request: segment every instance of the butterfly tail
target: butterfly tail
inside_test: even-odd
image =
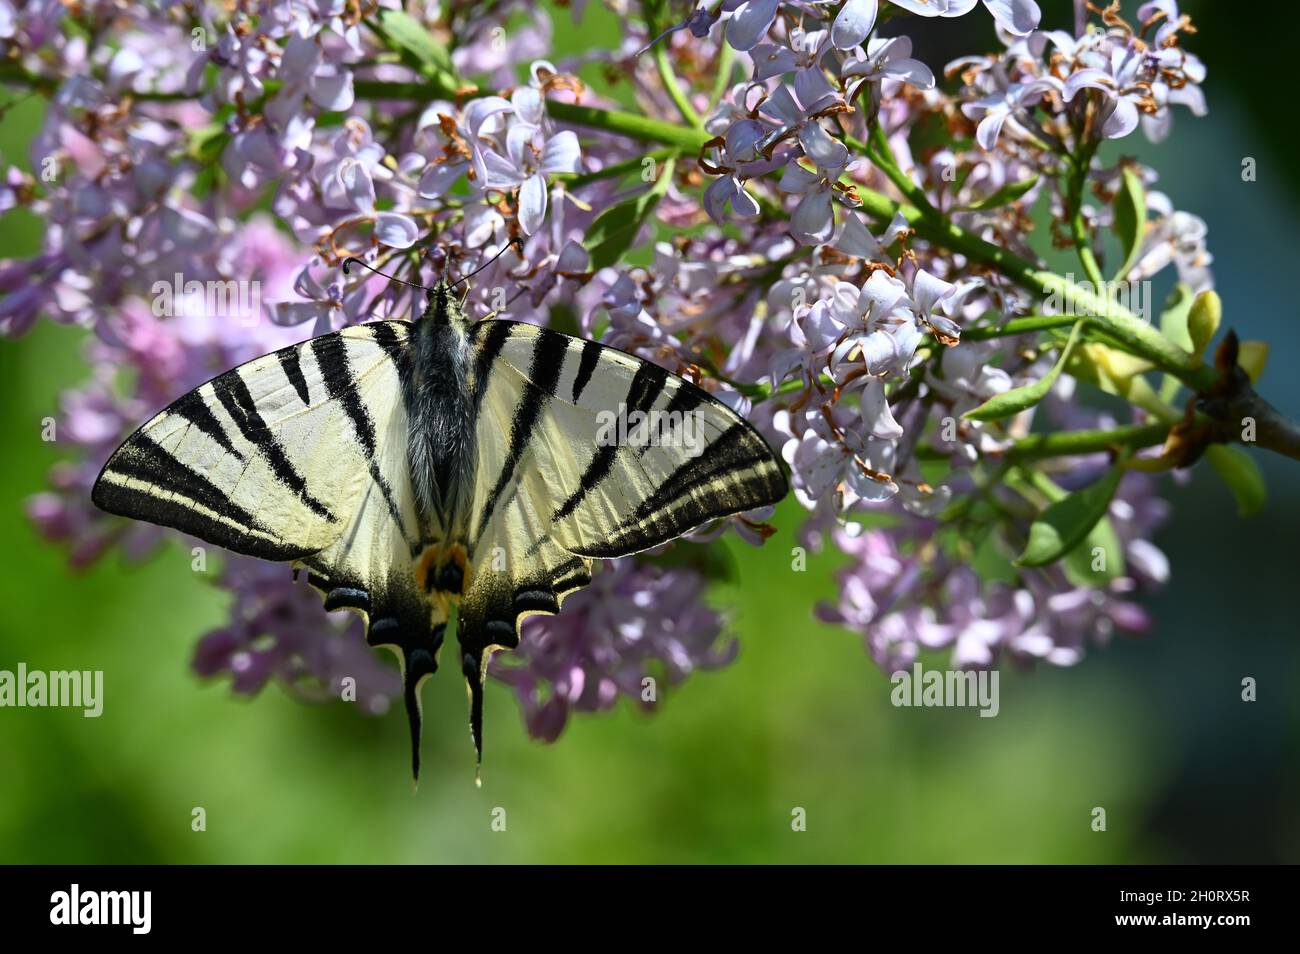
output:
[[[470,732],[475,747],[476,761],[476,783],[479,783],[482,760],[482,743],[483,705],[485,674],[484,654],[481,650],[477,652],[463,652],[462,671],[466,680],[470,703]]]
[[[401,663],[403,683],[403,695],[411,737],[413,782],[418,783],[420,766],[420,748],[422,721],[420,690],[424,681],[437,670],[437,655],[445,634],[445,623],[438,624],[425,632],[421,638],[412,638],[404,632],[398,632],[396,626],[384,626],[385,619],[371,624],[368,640],[372,645],[386,645],[395,650]]]
[[[423,680],[436,671],[436,663],[427,650],[421,648],[406,654],[404,662],[404,700],[410,728],[412,769],[413,782],[418,783],[420,766],[420,749],[422,717],[420,690]]]
[[[465,678],[470,701],[470,730],[476,753],[476,782],[482,759],[484,689],[488,664],[494,651],[500,649],[514,649],[518,644],[518,636],[514,626],[504,622],[490,622],[485,625],[472,598],[462,604],[458,630],[461,651],[462,671]]]

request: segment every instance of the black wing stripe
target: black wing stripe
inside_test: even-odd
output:
[[[376,458],[376,434],[373,421],[361,398],[353,375],[342,334],[333,334],[314,339],[311,344],[329,395],[338,400],[348,416],[358,440],[368,459],[371,479],[379,489],[391,517],[408,546],[414,553],[418,548],[418,540],[407,532],[392,487],[379,468]],[[368,331],[371,337],[392,356],[398,339],[388,322],[359,326]],[[401,375],[401,359],[394,357]]]
[[[140,481],[153,486],[174,488],[190,500],[249,528],[257,526],[255,517],[234,503],[205,475],[183,463],[145,434],[139,434],[131,444],[124,447],[112,460],[107,469],[110,473]]]
[[[340,402],[351,422],[355,433],[367,457],[373,460],[376,452],[376,436],[373,422],[361,398],[351,372],[345,343],[341,334],[332,334],[313,339],[310,345],[318,363],[329,395]]]
[[[592,577],[584,570],[554,582],[553,587],[557,593],[564,594],[571,592],[574,590],[590,584]]]
[[[370,460],[369,472],[373,481],[378,487],[384,499],[386,507],[399,532],[410,549],[413,555],[418,555],[422,547],[417,539],[407,533],[404,523],[391,486],[380,470],[376,461]]]
[[[602,348],[595,342],[586,339],[582,345],[580,360],[572,388],[572,400],[576,405],[590,380],[595,369],[599,362]]]
[[[755,469],[769,459],[765,448],[745,425],[738,423],[730,427],[709,445],[708,454],[703,457],[685,460],[625,521],[620,530],[654,515],[659,511],[690,494],[693,490],[716,485],[731,474]]]
[[[676,391],[654,421],[654,429],[638,453],[643,457],[653,447],[662,445],[666,439],[682,439],[680,430],[684,428],[686,417],[692,414],[707,401],[707,396],[703,391],[687,383],[680,383]],[[677,428],[679,433],[673,433],[672,428]]]
[[[226,452],[241,462],[245,460],[231,442],[229,436],[207,402],[196,388],[175,402],[169,410],[195,426],[210,437]]]
[[[275,352],[287,379],[291,383],[302,402],[306,406],[310,405],[310,394],[307,382],[302,370],[300,346],[296,345]]]
[[[516,409],[511,428],[510,445],[505,463],[493,489],[486,499],[477,524],[480,533],[488,525],[502,492],[513,479],[515,470],[531,439],[538,420],[548,397],[554,394],[567,351],[567,338],[557,333],[542,328],[535,341],[529,376],[524,382],[523,395]]]
[[[310,493],[305,479],[295,468],[282,447],[260,414],[246,383],[237,369],[213,380],[212,387],[219,401],[236,424],[244,438],[256,447],[269,464],[277,480],[292,490],[316,514],[332,522],[338,520],[333,513]]]
[[[553,523],[565,518],[580,506],[583,501],[610,473],[618,448],[617,443],[608,443],[600,446],[589,462],[580,480],[579,486],[552,515]],[[634,410],[644,413],[648,411],[666,386],[668,371],[650,362],[644,362],[638,368],[629,387],[620,416],[623,420]]]
[[[617,557],[649,547],[709,521],[779,501],[787,491],[784,478],[761,439],[744,424],[736,424],[710,445],[706,459],[686,461],[651,495],[611,533],[602,545],[581,549],[581,556],[596,558]]]
[[[183,499],[159,496],[156,491],[116,484],[109,480],[97,485],[94,499],[95,505],[106,512],[142,519],[183,532],[257,558],[273,561],[290,561],[303,555],[301,549],[287,545],[265,530],[255,527],[239,527],[233,525],[235,521],[224,513],[221,520],[197,509]]]
[[[491,368],[499,356],[506,342],[511,336],[514,325],[506,321],[487,321],[487,328],[474,358],[473,404],[476,411],[480,406],[488,384]]]
[[[394,322],[378,322],[361,326],[369,330],[374,340],[389,356],[397,370],[400,380],[404,383],[408,376],[410,368],[410,354],[406,342],[397,332]]]

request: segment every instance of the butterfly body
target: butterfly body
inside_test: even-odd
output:
[[[408,370],[403,379],[408,419],[408,460],[422,512],[449,529],[458,509],[457,491],[471,483],[475,461],[471,452],[473,437],[473,393],[470,362],[472,348],[467,332],[470,325],[447,283],[438,283],[431,292],[425,314],[415,323]]]
[[[533,325],[501,320],[469,322],[449,285],[438,283],[418,321],[375,321],[309,340],[239,366],[188,393],[144,425],[109,458],[91,495],[101,509],[173,527],[234,551],[293,564],[323,595],[326,609],[349,608],[365,617],[368,643],[393,649],[401,664],[417,776],[421,683],[437,669],[449,619],[457,612],[458,665],[469,688],[472,736],[481,759],[483,683],[492,652],[517,647],[519,621],[530,613],[556,613],[567,596],[590,581],[593,562],[652,548],[713,519],[776,503],[788,490],[784,474],[767,443],[749,424],[706,392],[654,364],[605,346]],[[612,413],[621,424],[653,414],[675,422],[690,415],[702,437],[704,454],[658,439],[629,446],[603,439],[598,420]]]

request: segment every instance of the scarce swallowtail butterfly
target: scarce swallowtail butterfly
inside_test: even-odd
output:
[[[662,544],[709,521],[776,503],[788,493],[785,473],[763,437],[735,412],[700,388],[656,365],[618,350],[535,325],[505,320],[469,321],[451,285],[438,281],[419,320],[375,320],[311,339],[233,368],[183,396],[138,429],[107,461],[91,493],[94,504],[108,512],[171,527],[236,552],[290,564],[323,594],[326,609],[348,608],[364,616],[368,644],[392,648],[400,662],[412,744],[412,772],[419,778],[420,686],[436,670],[448,620],[457,607],[458,661],[469,688],[471,735],[481,764],[483,685],[491,652],[518,646],[520,619],[532,613],[556,614],[568,595],[590,582],[593,560],[626,556]],[[602,441],[600,420],[617,413],[620,426],[635,420],[693,420],[691,447],[673,440]]]

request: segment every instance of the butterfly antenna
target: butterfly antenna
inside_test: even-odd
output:
[[[344,260],[342,264],[342,269],[345,274],[350,274],[349,267],[352,264],[358,264],[392,281],[400,283],[411,287],[418,288],[428,291],[433,290],[421,284],[399,279],[367,264],[359,258],[351,257]]]
[[[516,237],[510,239],[498,252],[472,272],[462,277],[455,282],[451,283],[449,287],[454,287],[459,284],[466,281],[492,264],[510,248],[517,248],[522,257],[522,241]]]

